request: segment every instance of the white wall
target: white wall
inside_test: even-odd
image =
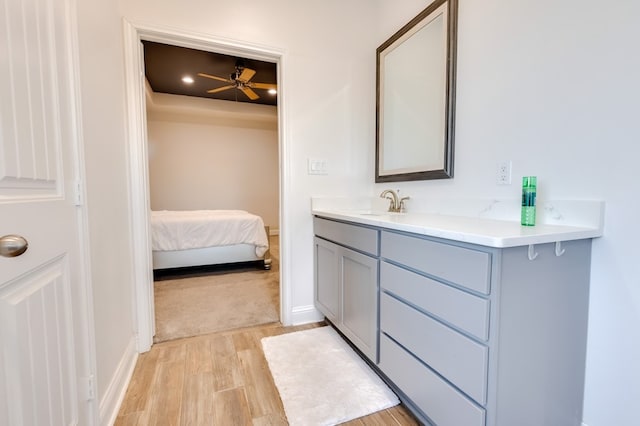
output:
[[[129,221],[128,176],[127,148],[125,134],[124,89],[122,63],[122,41],[121,18],[114,3],[96,0],[85,0],[77,2],[82,106],[82,124],[85,144],[87,200],[89,219],[92,282],[93,286],[97,365],[96,380],[100,404],[105,403],[105,396],[114,390],[112,381],[117,380],[116,373],[122,366],[124,355],[134,339],[131,234]]]
[[[279,157],[276,107],[205,99],[195,99],[185,96],[163,95],[164,101],[162,111],[149,102],[147,108],[150,197],[151,210],[237,209],[245,210],[262,217],[265,224],[274,232],[279,229]],[[184,112],[185,106],[190,106],[190,111]],[[255,109],[259,110],[257,114],[252,113]]]
[[[389,186],[400,188],[404,194],[419,198],[473,197],[518,199],[520,176],[538,175],[539,195],[542,199],[597,199],[606,201],[605,236],[594,241],[592,259],[592,273],[584,419],[587,426],[638,425],[637,403],[640,399],[640,267],[637,247],[640,204],[634,171],[640,154],[640,56],[638,52],[640,3],[630,0],[618,0],[604,4],[596,0],[536,1],[487,0],[483,1],[459,0],[459,21],[455,175],[453,180],[375,186],[374,194]],[[417,0],[398,2],[380,0],[379,44],[430,3]],[[513,184],[508,187],[495,185],[497,163],[503,160],[513,160]]]

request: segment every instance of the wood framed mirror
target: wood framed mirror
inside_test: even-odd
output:
[[[376,182],[388,182],[453,178],[454,150],[455,94],[457,23],[457,0],[436,0],[376,50],[377,71],[376,134]]]

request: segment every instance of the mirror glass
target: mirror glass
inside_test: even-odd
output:
[[[451,178],[453,173],[454,112],[455,100],[455,61],[457,0],[437,0],[377,49],[377,97],[376,182],[402,181]]]

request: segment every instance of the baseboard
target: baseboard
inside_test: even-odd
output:
[[[291,312],[291,325],[298,325],[316,322],[320,321],[324,319],[324,315],[319,311],[313,305],[304,306],[294,307]]]
[[[134,370],[138,356],[136,349],[135,337],[133,335],[130,341],[126,348],[124,353],[108,387],[100,401],[99,416],[100,414],[100,425],[105,426],[110,426],[114,424],[119,410],[123,400]]]

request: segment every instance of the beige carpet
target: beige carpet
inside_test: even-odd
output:
[[[272,243],[272,267],[269,271],[253,267],[237,269],[227,269],[193,273],[179,278],[165,278],[154,282],[155,295],[156,343],[169,340],[279,321],[279,262],[276,245]]]

